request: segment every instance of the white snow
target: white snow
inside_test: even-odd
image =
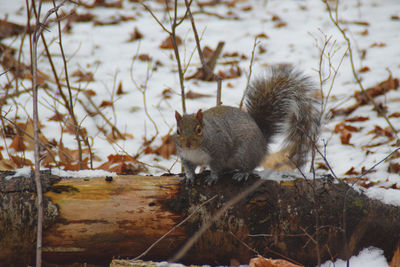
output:
[[[97,177],[110,176],[114,177],[117,175],[116,173],[103,170],[88,170],[72,171],[68,171],[60,169],[51,169],[51,173],[54,175],[62,177],[75,178],[93,178]]]
[[[370,247],[362,250],[358,255],[354,256],[351,257],[349,261],[349,266],[354,267],[389,267],[389,265],[386,260],[386,259],[383,254],[383,250],[374,247]],[[347,262],[343,260],[339,259],[333,263],[332,261],[328,261],[322,264],[321,267],[345,267],[347,266]]]
[[[29,167],[22,167],[24,168],[16,169],[14,174],[12,175],[6,176],[5,179],[8,180],[9,180],[16,177],[29,177],[31,173],[31,168]]]

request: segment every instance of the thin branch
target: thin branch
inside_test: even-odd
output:
[[[34,144],[34,152],[35,170],[34,170],[37,195],[37,210],[38,214],[37,223],[36,255],[36,267],[42,267],[42,235],[44,215],[43,200],[42,184],[40,174],[40,164],[39,129],[39,125],[38,118],[39,120],[38,109],[38,90],[37,51],[38,40],[40,36],[44,29],[43,25],[46,23],[47,19],[63,5],[67,0],[65,0],[58,5],[48,11],[45,16],[41,23],[40,20],[40,15],[42,3],[42,0],[39,2],[38,15],[36,20],[36,24],[32,39],[32,63],[31,61],[33,100],[33,112]],[[32,6],[35,6],[34,0],[32,0]],[[29,10],[29,7],[26,8]]]
[[[245,97],[249,88],[252,71],[252,68],[254,59],[255,51],[256,47],[259,42],[256,40],[259,38],[255,37],[252,51],[251,58],[249,66],[249,73],[247,79],[247,83],[242,97],[240,102],[239,109],[241,109],[242,108]]]

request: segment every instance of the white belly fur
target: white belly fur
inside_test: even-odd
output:
[[[180,152],[180,156],[184,159],[185,159],[197,165],[208,165],[210,160],[210,158],[203,150],[199,149],[194,149],[196,150],[190,149],[182,149]]]

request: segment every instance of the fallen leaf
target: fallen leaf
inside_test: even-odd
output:
[[[162,43],[160,46],[160,48],[165,49],[174,49],[173,42],[171,36],[168,36]],[[182,41],[180,37],[178,36],[176,36],[176,45],[178,46],[182,44]]]
[[[65,18],[66,16],[68,20],[68,22],[87,22],[94,21],[92,20],[96,17],[94,14],[90,13],[84,13],[80,14],[75,11],[77,10],[73,10],[71,13],[67,14],[63,14]]]
[[[25,27],[21,25],[4,20],[0,20],[0,40],[6,38],[12,37],[13,36],[18,35],[24,32],[25,31]]]
[[[10,157],[11,161],[15,164],[17,168],[20,168],[28,166],[33,166],[32,162],[28,159],[13,155],[10,155]]]
[[[89,96],[96,96],[96,92],[94,90],[88,89],[84,91],[86,92],[85,93]]]
[[[168,159],[172,154],[176,154],[176,146],[172,136],[168,134],[162,137],[162,143],[159,147],[154,150],[154,153],[161,156],[166,159]]]
[[[128,41],[128,42],[132,42],[143,38],[143,34],[136,28],[138,27],[135,27],[134,30],[133,34],[132,32]]]
[[[394,137],[393,130],[389,127],[383,128],[377,125],[374,126],[376,127],[367,134],[375,134],[374,138],[378,137],[379,136],[385,136],[389,138],[391,141]]]
[[[137,160],[132,157],[128,155],[122,155],[116,154],[118,155],[109,155],[108,158],[108,162],[103,163],[102,165],[97,168],[97,169],[101,169],[109,171],[118,173],[119,174],[136,174],[140,172],[144,172],[148,170],[147,169],[146,166],[142,163],[138,162]]]
[[[371,49],[373,47],[384,47],[387,45],[384,43],[372,43],[374,44],[370,45]]]
[[[120,80],[116,93],[116,95],[122,95],[126,93],[124,92],[122,87],[122,83]]]
[[[78,82],[85,81],[87,82],[94,81],[93,75],[94,74],[90,72],[86,72],[86,73],[80,70],[77,70],[70,75],[73,77],[78,77]]]
[[[345,122],[341,122],[339,123],[335,126],[334,133],[339,133],[344,131],[345,130],[351,132],[358,132],[359,130],[359,129],[355,127],[344,123]]]
[[[355,117],[354,117],[344,120],[347,122],[360,122],[369,120],[369,117],[359,116]]]
[[[351,144],[350,143],[350,139],[352,135],[349,130],[344,129],[341,134],[340,137],[341,143],[347,145]]]
[[[152,60],[152,58],[147,54],[141,54],[136,57],[141,61],[145,61],[145,62],[147,61],[148,62]]]
[[[10,148],[14,149],[15,152],[22,152],[26,150],[26,144],[25,146],[24,141],[23,134],[17,134],[13,139],[13,140],[9,147]]]
[[[257,258],[253,258],[250,260],[249,267],[303,267],[303,265],[298,265],[282,259],[268,259],[258,255]]]
[[[63,121],[66,115],[64,114],[62,114],[57,111],[56,111],[54,115],[47,120],[52,121]]]
[[[257,34],[256,37],[256,38],[261,39],[269,39],[269,36],[268,35],[264,33],[259,33],[261,34]]]
[[[196,99],[204,97],[211,97],[211,95],[207,94],[196,93],[190,90],[185,94],[185,97],[188,99]]]
[[[164,89],[162,92],[162,95],[163,99],[170,99],[172,97],[173,93],[171,89],[172,88],[166,88],[168,89]]]
[[[360,73],[364,73],[370,71],[370,68],[367,66],[364,67],[360,69],[359,70]]]
[[[392,258],[390,263],[390,267],[399,267],[400,265],[400,244],[398,244],[396,250],[395,250]]]
[[[113,106],[113,103],[109,101],[104,100],[104,102],[103,100],[99,107],[101,108],[104,107]]]
[[[222,79],[229,79],[236,78],[241,76],[241,68],[240,70],[239,66],[234,66],[236,67],[232,67],[228,70],[224,71],[219,70],[218,74]]]
[[[399,163],[391,162],[389,163],[388,172],[391,173],[400,173],[400,165]]]
[[[353,167],[352,167],[344,174],[347,175],[359,175],[360,173],[354,170],[356,169]]]
[[[391,114],[387,117],[390,118],[399,118],[400,116],[400,112],[395,112]]]
[[[202,51],[203,55],[207,62],[208,61],[211,59],[211,58],[214,52],[214,50],[207,46],[205,46]]]

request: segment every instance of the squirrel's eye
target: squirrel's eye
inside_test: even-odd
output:
[[[196,128],[196,132],[199,136],[202,132],[202,130],[201,126],[197,126]]]
[[[180,135],[180,129],[177,129],[176,133],[178,134],[176,135]]]

